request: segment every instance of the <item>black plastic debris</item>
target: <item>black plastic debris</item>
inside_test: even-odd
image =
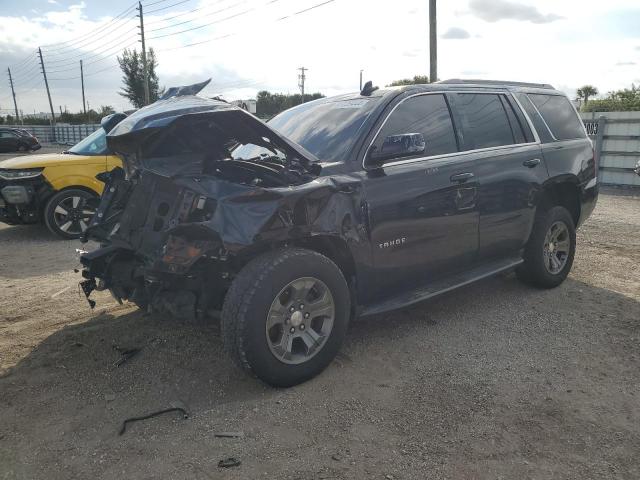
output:
[[[182,413],[184,419],[189,418],[189,414],[186,408],[175,406],[173,407],[144,415],[136,417],[132,417],[124,420],[121,429],[119,432],[120,437],[126,432],[127,424],[148,419],[171,412],[178,411]]]
[[[229,457],[218,462],[218,467],[221,468],[227,468],[236,467],[241,465],[241,461],[236,459],[233,457]]]

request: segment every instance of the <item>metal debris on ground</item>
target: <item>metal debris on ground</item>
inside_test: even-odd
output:
[[[130,359],[136,355],[141,352],[141,348],[122,348],[115,345],[112,347],[121,354],[121,358],[113,364],[118,367],[125,363]]]
[[[244,433],[242,432],[217,432],[219,433],[214,433],[214,436],[220,438],[240,438],[244,437]]]
[[[123,435],[125,433],[128,422],[129,423],[135,422],[148,419],[164,414],[176,411],[182,412],[184,420],[185,419],[189,418],[189,413],[185,408],[179,407],[173,407],[155,412],[153,412],[142,416],[136,417],[132,417],[124,420],[120,432],[119,430],[119,435]]]
[[[221,468],[227,468],[239,466],[242,462],[238,460],[233,457],[229,457],[218,462],[218,467]]]

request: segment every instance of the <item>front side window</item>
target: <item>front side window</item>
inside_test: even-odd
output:
[[[390,114],[376,138],[373,144],[377,151],[382,151],[385,139],[399,135],[422,134],[425,142],[424,151],[418,155],[422,157],[446,154],[458,151],[456,137],[450,112],[443,94],[429,94],[409,98],[405,100]]]
[[[499,94],[471,93],[459,93],[457,97],[457,106],[462,118],[465,137],[465,148],[469,150],[511,145],[515,143],[513,131]]]
[[[560,95],[528,94],[529,97],[540,113],[547,124],[553,135],[558,140],[566,140],[580,138],[584,138],[585,134],[582,123],[576,114],[574,109],[566,97]]]

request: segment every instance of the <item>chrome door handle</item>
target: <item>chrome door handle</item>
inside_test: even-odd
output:
[[[525,166],[529,168],[533,168],[537,166],[541,163],[541,160],[537,158],[535,158],[533,159],[526,160],[523,162],[523,166]]]
[[[461,173],[455,174],[450,177],[450,181],[453,183],[463,183],[470,179],[474,177],[474,174],[470,172],[463,172],[465,173]]]

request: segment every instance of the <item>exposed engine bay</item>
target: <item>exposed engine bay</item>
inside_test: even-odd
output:
[[[92,307],[95,303],[90,298],[92,290],[109,290],[118,301],[128,300],[147,310],[168,312],[178,316],[202,315],[219,308],[233,275],[259,249],[268,248],[269,242],[278,242],[314,231],[335,230],[336,215],[324,207],[335,208],[333,195],[340,192],[333,180],[318,178],[321,170],[318,161],[301,147],[280,136],[253,116],[228,104],[191,95],[181,96],[179,90],[176,96],[163,99],[134,113],[111,130],[107,137],[108,146],[123,159],[123,167],[98,176],[106,185],[96,214],[84,235],[84,240],[98,241],[103,248],[81,255],[84,281],[80,284]]]

